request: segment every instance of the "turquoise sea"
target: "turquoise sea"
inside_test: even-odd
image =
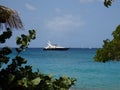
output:
[[[34,70],[35,70],[39,69],[40,71],[41,72],[45,74],[51,74],[55,77],[63,76],[76,77],[77,79],[76,85],[71,88],[70,90],[120,90],[120,62],[115,61],[105,62],[107,63],[94,62],[93,58],[96,52],[96,49],[90,49],[72,48],[66,51],[43,51],[42,49],[38,48],[27,48],[26,51],[21,54],[22,56],[28,60],[28,63],[26,64],[32,65]],[[16,54],[14,51],[13,57],[15,53]]]

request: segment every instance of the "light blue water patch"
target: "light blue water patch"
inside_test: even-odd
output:
[[[28,64],[33,66],[34,71],[35,70],[39,69],[42,72],[46,74],[52,74],[56,77],[62,76],[66,75],[71,77],[75,77],[77,78],[77,82],[76,85],[70,90],[120,90],[120,62],[110,62],[104,63],[94,62],[93,58],[95,54],[96,50],[97,49],[72,49],[65,51],[44,51],[41,49],[37,48],[33,49],[34,48],[30,48],[25,51],[27,52],[23,52],[21,55],[27,59],[28,59]]]

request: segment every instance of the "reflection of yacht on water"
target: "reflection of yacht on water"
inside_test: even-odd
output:
[[[64,48],[66,47],[59,46],[56,44],[51,44],[50,40],[47,44],[49,45],[42,49],[45,50],[68,50],[70,48]]]

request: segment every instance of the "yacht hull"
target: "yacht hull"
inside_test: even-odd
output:
[[[68,50],[70,48],[43,48],[43,50],[62,50],[60,51],[64,50]]]

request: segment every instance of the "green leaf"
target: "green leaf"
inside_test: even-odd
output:
[[[15,75],[10,74],[9,77],[9,84],[15,79]]]
[[[16,43],[17,45],[21,44],[21,38],[19,37],[16,38]]]
[[[40,77],[37,77],[31,81],[33,85],[38,85],[39,84],[41,80]]]
[[[20,80],[19,79],[17,83],[19,86],[26,87],[27,89],[28,85],[28,79],[25,77]]]
[[[8,55],[8,54],[12,53],[12,52],[11,48],[7,47],[3,47],[5,48],[2,48],[2,52],[4,55]]]

